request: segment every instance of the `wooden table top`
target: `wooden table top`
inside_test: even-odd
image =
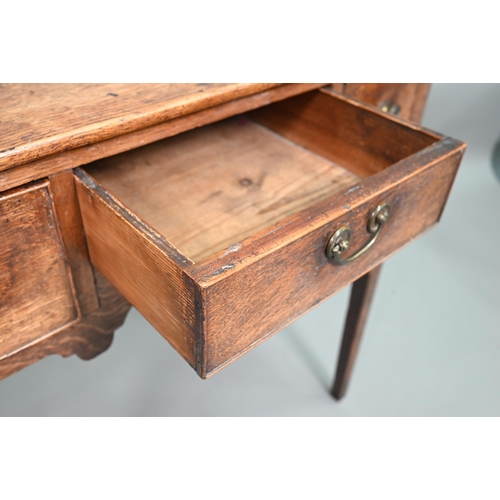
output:
[[[282,85],[272,84],[251,83],[247,84],[0,84],[0,172],[5,170],[59,153],[132,132],[172,119],[243,97],[259,93]]]

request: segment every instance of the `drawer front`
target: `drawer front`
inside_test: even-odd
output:
[[[317,218],[309,212],[304,214],[296,229],[288,228],[288,235],[293,241],[280,248],[267,250],[266,245],[287,236],[272,229],[253,241],[247,241],[248,246],[260,247],[263,257],[255,259],[249,256],[236,266],[238,270],[217,282],[205,274],[209,269],[199,268],[194,278],[207,285],[205,300],[205,331],[207,336],[204,343],[207,375],[215,371],[282,328],[324,300],[381,263],[395,252],[438,222],[458,167],[457,154],[421,170],[417,175],[401,179],[385,189],[382,184],[372,189],[364,188],[362,184],[351,196],[347,195],[333,207],[322,204],[314,209]],[[373,246],[357,259],[345,265],[340,265],[327,259],[325,249],[330,236],[342,226],[347,226],[352,230],[351,249],[345,253],[348,257],[367,244],[372,236],[367,230],[368,218],[376,206],[387,201],[392,207],[390,216]],[[221,267],[234,265],[234,256],[232,261],[220,261]]]
[[[0,195],[0,295],[0,358],[43,336],[76,320],[78,316],[77,304],[74,297],[70,275],[63,250],[47,182],[42,182],[27,188],[17,189]]]

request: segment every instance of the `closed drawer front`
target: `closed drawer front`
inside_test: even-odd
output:
[[[318,90],[278,102],[249,113],[197,129],[121,155],[96,162],[76,171],[77,188],[91,261],[203,377],[210,375],[329,296],[372,269],[439,220],[465,147],[462,143],[415,126],[325,90]],[[351,233],[349,248],[335,254],[338,260],[327,258],[327,246],[332,235],[345,226]],[[387,221],[368,230],[369,215],[383,203],[391,207]],[[376,235],[376,241],[355,259],[343,265],[338,264],[358,254]]]
[[[79,314],[80,308],[60,231],[60,223],[57,219],[53,203],[54,193],[48,181],[40,181],[27,186],[0,193],[0,360],[45,336],[76,321]]]

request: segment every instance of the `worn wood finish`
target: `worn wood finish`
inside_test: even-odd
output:
[[[235,264],[223,270],[225,275],[235,272],[241,262],[250,263],[300,237],[306,229],[310,231],[317,229],[324,221],[324,210],[331,210],[331,207],[337,207],[336,216],[340,217],[352,210],[353,206],[351,201],[355,199],[358,203],[371,199],[374,195],[374,185],[379,189],[384,189],[393,184],[397,185],[402,184],[418,173],[420,169],[429,167],[444,160],[450,156],[457,155],[456,162],[460,161],[466,145],[451,138],[444,138],[428,147],[376,174],[362,181],[346,191],[317,204],[318,210],[305,210],[289,217],[255,236],[250,246],[246,247],[247,241],[243,241],[239,251],[226,255],[224,251],[206,259],[195,266],[197,278],[208,284],[222,273],[215,272],[220,266]],[[382,117],[387,121],[391,122],[395,119],[382,113]],[[369,113],[379,113],[370,109],[365,109]],[[339,204],[338,200],[344,200],[344,205]],[[245,247],[248,251],[244,252]]]
[[[0,194],[0,295],[0,358],[21,347],[77,319],[78,313],[73,292],[69,268],[61,243],[47,182],[39,182],[27,187]]]
[[[2,121],[0,125],[0,170],[52,155],[69,148],[73,149],[137,130],[168,120],[274,87],[277,84],[3,84],[0,90],[0,107],[2,111]],[[19,122],[19,116],[23,116],[23,122]]]
[[[142,129],[126,133],[84,146],[69,149],[35,161],[5,170],[0,172],[0,186],[6,189],[20,185],[27,182],[88,163],[103,158],[139,147],[149,143],[247,111],[318,87],[320,84],[287,84],[271,88],[260,93],[238,98],[228,102],[162,122]]]
[[[123,93],[116,98],[108,93],[116,93],[108,86],[67,85],[71,97],[65,96],[65,86],[34,86],[38,91],[31,96],[28,84],[21,89],[8,85],[3,87],[3,101],[6,117],[0,124],[0,130],[4,135],[3,145],[8,147],[0,153],[0,187],[6,189],[102,158],[138,147],[282,99],[319,87],[324,84],[240,84],[212,86],[168,85],[125,85]],[[31,103],[36,116],[24,114]],[[19,140],[19,148],[11,145]]]
[[[113,330],[121,324],[130,305],[106,280],[98,276],[97,287],[88,258],[79,211],[72,171],[54,176],[48,181],[38,181],[27,186],[5,192],[0,195],[0,293],[0,379],[50,354],[56,353],[66,356],[75,353],[84,359],[89,359],[110,346]]]
[[[291,140],[341,165],[361,177],[367,177],[381,171],[400,160],[413,154],[430,145],[442,136],[410,125],[398,119],[388,120],[386,114],[374,110],[368,112],[367,107],[352,100],[341,97],[334,97],[327,91],[321,90],[304,94],[260,108],[248,114],[251,118]]]
[[[81,227],[85,223],[91,259],[204,378],[212,374],[354,280],[353,298],[340,359],[335,396],[344,394],[381,261],[438,222],[465,145],[408,123],[421,118],[428,88],[426,84],[331,84],[330,90],[314,91],[323,84],[290,84],[110,85],[0,85],[0,232],[0,379],[48,354],[77,355],[87,360],[111,345],[112,333],[122,322],[131,304],[97,271],[94,277]],[[343,223],[353,228],[353,251],[366,242],[366,218],[380,201],[391,201],[394,213],[375,246],[363,257],[342,269],[326,261],[323,249],[329,236]],[[138,161],[129,171],[118,157],[94,167],[93,173],[116,198],[82,171],[76,182],[84,220],[77,205],[75,185],[70,169],[167,138],[172,146],[165,157],[159,145],[150,146],[152,164],[147,166],[143,151],[129,154]],[[172,136],[265,106],[252,115],[273,132],[251,125],[256,140],[221,124],[183,136]],[[374,108],[384,101],[401,107],[400,118],[390,117]],[[5,193],[9,189],[48,176],[46,181]],[[200,148],[180,147],[190,134]],[[139,188],[140,200],[126,185],[131,182]]]
[[[193,367],[197,367],[200,340],[195,337],[199,321],[199,300],[193,282],[183,274],[183,268],[192,262],[177,252],[160,234],[139,219],[130,211],[98,185],[85,172],[78,170],[76,182],[91,260],[93,264],[149,321]]]
[[[96,284],[100,307],[89,314],[49,333],[0,358],[0,380],[49,355],[54,354],[65,356],[76,354],[82,359],[89,360],[109,348],[113,338],[113,332],[122,325],[131,306],[123,296],[96,270]]]
[[[73,172],[71,170],[50,177],[50,190],[54,203],[54,207],[57,214],[57,219],[65,251],[71,271],[72,282],[77,296],[77,305],[80,316],[86,316],[99,307],[98,298],[95,288],[93,271],[89,261],[88,255],[75,186]]]
[[[345,394],[355,360],[358,349],[368,315],[378,279],[382,266],[380,265],[360,278],[353,283],[351,293],[349,306],[339,355],[334,383],[331,392],[334,398],[338,400],[342,398]]]
[[[345,286],[365,274],[438,221],[464,150],[463,143],[424,131],[365,105],[321,91],[300,100],[291,98],[292,104],[285,108],[292,118],[288,129],[278,130],[287,136],[291,130],[297,143],[333,152],[334,148],[327,145],[327,136],[340,149],[335,153],[341,165],[367,174],[365,160],[371,157],[371,176],[357,183],[288,216],[251,236],[196,263],[171,241],[167,230],[159,231],[157,226],[163,223],[152,207],[163,213],[166,201],[155,195],[149,206],[150,212],[139,217],[131,206],[126,207],[106,189],[109,181],[117,181],[122,175],[103,174],[102,185],[83,171],[78,172],[77,186],[92,262],[121,291],[197,370],[202,378],[210,375]],[[371,211],[383,200],[391,203],[393,212],[379,240],[367,254],[347,266],[339,267],[327,261],[324,251],[327,240],[340,225],[348,224],[353,232],[352,249],[360,248],[367,240],[366,224]],[[138,190],[150,170],[157,173],[158,167],[141,166],[142,176],[130,178]],[[149,160],[175,157],[176,151],[163,155],[155,149]],[[115,169],[129,158],[136,160],[135,153],[128,153],[114,164]],[[326,116],[334,109],[337,117],[333,123],[321,115],[320,108]],[[186,176],[186,161],[177,167],[177,175]],[[173,194],[168,192],[178,205],[186,194]],[[134,204],[133,193],[129,193],[127,205]],[[402,146],[394,143],[394,137],[407,142]],[[310,115],[311,110],[319,126],[315,128]],[[354,155],[355,146],[365,153]],[[174,144],[176,149],[183,140],[179,137]],[[93,174],[100,176],[98,167],[94,166]],[[147,199],[142,195],[137,209]],[[266,118],[278,115],[266,111]],[[355,141],[354,130],[361,134]],[[204,162],[198,175],[203,175]],[[204,137],[202,132],[192,137]]]
[[[266,128],[240,116],[214,124],[120,155],[97,162],[85,168],[104,188],[162,235],[185,256],[196,262],[229,247],[267,227],[339,191],[356,184],[359,178],[340,166],[285,139]]]
[[[49,268],[49,273],[43,273],[43,265],[32,276],[32,281],[49,279],[54,271],[65,269],[64,287],[57,285],[61,300],[68,302],[64,307],[59,305],[52,311],[46,305],[50,302],[52,289],[29,287],[28,295],[14,288],[4,291],[2,307],[8,305],[7,299],[11,297],[10,310],[2,309],[0,338],[5,339],[1,365],[4,374],[10,370],[6,364],[19,357],[21,365],[65,346],[65,342],[52,342],[54,333],[71,338],[70,329],[76,327],[82,340],[86,329],[91,340],[98,329],[85,324],[85,317],[106,318],[103,310],[97,308],[99,299],[96,293],[92,270],[88,263],[78,207],[75,203],[75,191],[67,169],[166,137],[318,87],[323,84],[225,84],[221,85],[130,85],[120,86],[121,94],[116,95],[107,85],[1,85],[0,99],[2,109],[0,167],[0,190],[4,191],[36,179],[51,176],[49,184],[45,184],[47,206],[53,213],[49,248],[59,246],[61,254],[56,265]],[[4,239],[3,245],[6,267],[17,267],[21,255],[13,259],[13,248],[7,248]],[[20,312],[29,295],[34,310],[42,312],[30,316]],[[97,339],[88,341],[93,353],[103,348],[106,342]],[[69,318],[60,317],[71,303],[74,314]],[[35,258],[28,259],[24,271],[31,269]],[[11,223],[9,205],[3,221]],[[23,200],[26,209],[32,209],[28,198]],[[18,321],[17,325],[4,326],[9,322]],[[8,279],[8,273],[3,270],[2,277]]]
[[[398,116],[404,119],[417,123],[421,120],[430,86],[430,84],[422,83],[350,83],[346,84],[332,84],[331,89],[347,97],[368,103],[375,106],[380,107],[385,103],[390,103],[398,105],[400,109]]]
[[[240,251],[226,257],[219,253],[217,262],[201,263],[186,271],[205,288],[204,330],[206,334],[206,373],[210,374],[275,332],[280,330],[304,313],[381,263],[398,250],[431,227],[438,221],[456,172],[462,151],[460,143],[436,145],[447,150],[444,159],[432,161],[427,157],[422,165],[413,157],[400,163],[395,170],[390,169],[359,185],[358,189],[346,193],[337,199],[330,199],[319,203],[312,209],[300,213],[242,243]],[[342,225],[349,225],[353,231],[352,250],[363,246],[369,237],[366,226],[369,215],[378,204],[385,201],[390,202],[394,210],[377,243],[364,255],[347,266],[336,266],[327,261],[324,248],[329,237]]]

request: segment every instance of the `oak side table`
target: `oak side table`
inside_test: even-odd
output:
[[[3,84],[0,89],[0,379],[52,353],[89,359],[110,347],[114,331],[122,324],[132,304],[204,379],[213,374],[345,286],[353,286],[332,394],[337,400],[344,395],[383,260],[439,222],[466,144],[419,126],[429,86],[422,84]]]

